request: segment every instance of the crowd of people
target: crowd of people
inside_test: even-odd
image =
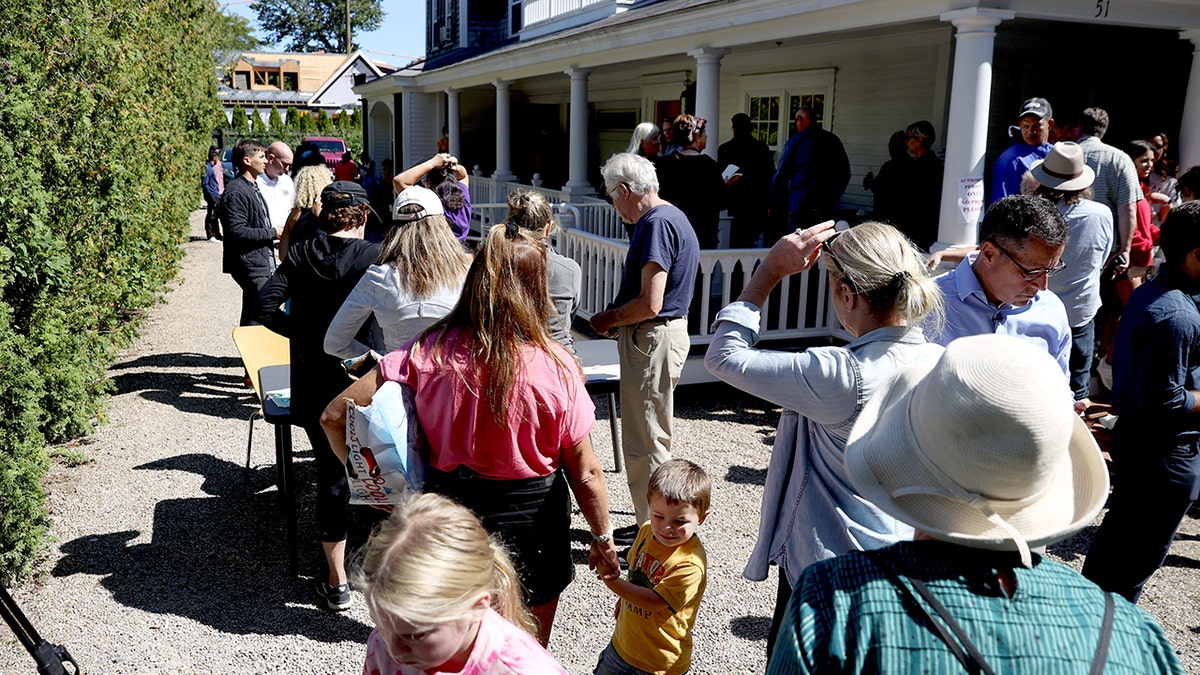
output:
[[[941,173],[932,123],[919,120],[891,138],[892,160],[868,180],[880,218],[839,229],[830,218],[850,177],[844,147],[803,107],[777,166],[743,114],[716,161],[706,155],[707,120],[680,114],[666,130],[647,123],[601,169],[604,194],[629,230],[629,247],[617,295],[589,320],[593,332],[618,341],[624,460],[635,522],[619,527],[609,512],[606,480],[588,436],[596,420],[571,333],[582,292],[581,267],[553,249],[554,216],[540,192],[514,189],[505,221],[486,230],[474,251],[465,244],[471,217],[468,176],[456,157],[442,152],[382,182],[338,178],[307,149],[243,140],[233,148],[234,179],[219,181],[211,152],[203,186],[226,269],[242,289],[241,324],[261,323],[291,339],[291,417],[313,443],[317,481],[317,533],[325,562],[314,591],[333,611],[349,608],[358,589],[376,626],[366,646],[364,673],[564,673],[547,649],[561,593],[576,579],[570,528],[573,499],[590,529],[588,568],[616,596],[612,634],[595,674],[686,673],[692,661],[692,634],[707,582],[705,549],[697,532],[713,508],[710,479],[673,439],[673,394],[691,347],[687,325],[701,249],[717,246],[716,212],[730,208],[739,246],[767,242],[769,250],[734,301],[717,313],[704,364],[715,377],[783,408],[767,469],[758,532],[742,576],[761,582],[778,566],[778,591],[767,646],[770,672],[1009,672],[1183,672],[1160,627],[1135,604],[1200,490],[1200,384],[1200,233],[1199,168],[1177,175],[1161,132],[1123,152],[1102,144],[1108,116],[1091,108],[1057,126],[1045,98],[1021,106],[1019,142],[998,158],[993,198],[981,221],[978,246],[927,254],[936,239]],[[348,553],[346,400],[366,406],[388,381],[409,386],[423,437],[426,485],[393,508],[356,558]],[[851,342],[794,353],[759,348],[762,313],[780,283],[819,264],[828,278],[830,304]],[[1094,362],[1111,362],[1116,425],[1109,450],[1117,470],[1110,506],[1080,574],[1047,559],[1043,549],[1092,523],[1109,497],[1109,470],[1080,414],[1089,411]],[[378,189],[396,193],[386,210],[376,209]],[[379,362],[352,377],[352,366],[373,355]],[[934,278],[937,264],[955,261],[955,269]]]

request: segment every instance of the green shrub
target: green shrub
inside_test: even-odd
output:
[[[135,318],[156,299],[177,270],[189,212],[198,201],[198,183],[211,129],[221,123],[209,38],[217,10],[212,0],[86,0],[80,1],[0,0],[7,25],[0,33],[0,177],[6,188],[0,195],[0,391],[5,392],[0,403],[0,579],[18,579],[28,573],[49,524],[40,479],[47,465],[45,446],[89,433],[102,413],[108,386],[104,372],[118,351],[135,337]]]

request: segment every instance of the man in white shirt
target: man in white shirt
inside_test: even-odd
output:
[[[277,229],[283,228],[293,207],[295,198],[295,188],[293,180],[288,172],[293,161],[293,153],[287,144],[281,141],[277,141],[268,146],[266,171],[255,179],[267,204],[271,224]]]

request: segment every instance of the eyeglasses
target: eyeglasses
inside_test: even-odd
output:
[[[1033,281],[1044,275],[1051,276],[1067,268],[1067,264],[1061,260],[1055,265],[1051,267],[1038,269],[1029,269],[1023,266],[1011,253],[994,241],[990,242],[1007,257],[1017,268],[1024,276],[1024,281]]]
[[[614,193],[618,191],[621,185],[624,185],[624,183],[619,183],[611,189],[606,188],[604,194],[604,199],[608,204],[612,205],[616,196]]]

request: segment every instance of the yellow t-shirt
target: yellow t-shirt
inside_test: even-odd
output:
[[[706,555],[698,536],[674,548],[663,547],[653,538],[650,527],[648,523],[642,525],[628,556],[629,567],[628,582],[651,589],[669,606],[654,613],[623,599],[612,641],[615,651],[630,665],[640,670],[659,675],[677,675],[687,672],[690,666],[692,643],[691,633],[706,584]]]

